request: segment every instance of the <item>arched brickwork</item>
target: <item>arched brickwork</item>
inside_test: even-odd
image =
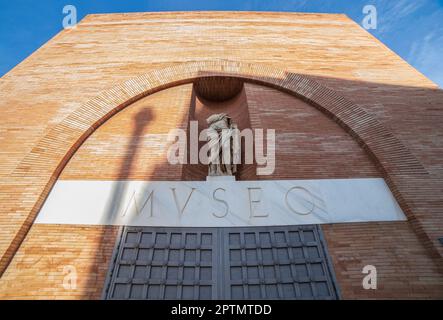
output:
[[[443,252],[437,241],[438,228],[433,228],[433,213],[441,211],[441,205],[436,204],[430,193],[434,185],[431,178],[420,163],[387,128],[357,105],[324,86],[304,75],[289,73],[262,65],[223,60],[211,61],[188,62],[153,71],[127,81],[103,92],[74,111],[51,130],[40,140],[21,162],[10,176],[12,186],[8,201],[16,201],[18,209],[11,217],[11,224],[2,237],[0,249],[0,275],[4,271],[29,230],[36,216],[63,168],[71,157],[92,132],[113,115],[135,101],[152,93],[181,84],[189,83],[201,77],[227,76],[275,88],[301,98],[322,111],[346,130],[368,153],[382,172],[393,193],[407,215],[417,233],[425,240],[426,245],[435,256],[441,256]]]

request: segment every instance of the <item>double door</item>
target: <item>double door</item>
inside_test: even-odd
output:
[[[103,296],[106,299],[338,299],[337,290],[331,266],[319,227],[315,225],[301,226],[211,228],[125,227],[117,244],[108,274]]]

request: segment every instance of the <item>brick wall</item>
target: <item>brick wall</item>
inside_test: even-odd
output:
[[[177,166],[165,163],[165,146],[158,147],[150,140],[153,134],[163,134],[175,127],[186,128],[188,119],[204,120],[206,116],[215,110],[232,114],[242,127],[276,129],[277,135],[276,158],[277,168],[273,175],[256,177],[254,172],[246,168],[242,169],[241,179],[295,179],[377,177],[381,176],[362,148],[340,127],[319,111],[306,103],[285,93],[258,85],[246,84],[243,93],[227,103],[204,103],[193,95],[191,85],[185,85],[162,91],[138,101],[113,117],[92,134],[76,153],[60,175],[60,179],[100,179],[111,180],[124,179],[187,180],[196,176],[189,175],[189,165]],[[439,272],[437,263],[422,244],[407,222],[374,223],[327,225],[323,228],[343,298],[419,298],[442,297],[443,278]],[[99,298],[114,242],[117,228],[45,225],[35,225],[22,246],[2,279],[0,290],[5,298]],[[378,272],[378,290],[363,290],[361,283],[363,276],[362,269],[366,264],[376,265]],[[79,266],[78,290],[66,290],[63,286],[63,268],[67,265]],[[247,114],[248,118],[243,122],[241,116]],[[200,166],[204,170],[198,174],[205,174],[206,166]],[[36,263],[41,257],[46,263]]]
[[[443,278],[439,270],[439,261],[431,257],[428,249],[424,247],[420,239],[414,232],[408,222],[387,222],[383,223],[365,223],[322,225],[323,229],[343,298],[350,299],[443,299]],[[367,265],[372,265],[376,267],[377,273],[377,290],[365,290],[362,286],[363,277],[367,275],[362,273],[363,267]]]
[[[165,164],[167,145],[164,138],[172,128],[186,129],[191,98],[192,85],[184,85],[159,92],[136,102],[113,117],[92,134],[74,155],[59,177],[63,180],[182,180],[182,166]],[[32,226],[31,230],[0,281],[0,298],[27,299],[100,299],[102,290],[116,238],[118,227],[50,225],[37,224]],[[67,273],[63,271],[66,266],[75,266],[78,276],[77,289],[67,289],[62,285]]]
[[[432,258],[429,250],[425,248],[410,226],[409,222],[388,222],[384,223],[366,223],[323,225],[323,229],[343,299],[368,298],[443,298],[443,277],[439,270],[439,260]],[[247,84],[246,91],[252,128],[276,128],[276,158],[277,168],[272,176],[259,176],[258,179],[306,179],[383,177],[366,153],[345,131],[319,111],[306,103],[287,94],[265,87]],[[378,273],[378,290],[363,290],[362,280],[365,275],[361,271],[365,265],[375,265]]]
[[[105,226],[51,225],[35,224],[32,228],[20,249],[15,255],[14,259],[0,281],[0,299],[100,299],[106,275],[117,233],[117,227]],[[74,282],[68,280],[75,272],[76,279],[74,288]]]
[[[114,116],[91,135],[74,155],[60,175],[60,179],[69,180],[85,180],[89,179],[102,180],[181,180],[182,166],[165,166],[167,148],[170,144],[165,140],[170,130],[176,128],[187,129],[191,99],[192,85],[184,85],[159,92],[138,101]]]
[[[40,242],[34,225],[21,248],[16,252],[49,188],[57,178],[60,167],[83,141],[77,137],[98,128],[102,121],[99,115],[121,110],[147,82],[152,87],[163,82],[183,81],[183,74],[192,74],[193,64],[174,75],[175,69],[142,78],[112,90],[88,102],[102,91],[131,78],[159,68],[212,59],[229,59],[253,64],[242,69],[241,75],[257,78],[295,88],[319,102],[320,108],[335,110],[334,121],[352,124],[348,132],[354,137],[363,137],[365,150],[379,161],[377,169],[357,143],[332,121],[304,102],[284,94],[252,85],[244,87],[252,127],[276,126],[281,129],[277,157],[279,165],[273,178],[310,177],[386,176],[397,197],[406,208],[411,221],[393,228],[374,226],[360,231],[377,240],[391,231],[389,249],[402,255],[390,260],[387,289],[379,292],[379,297],[389,297],[398,289],[399,296],[408,297],[417,291],[417,297],[442,295],[441,279],[434,266],[441,265],[441,257],[430,258],[431,250],[443,252],[436,241],[443,231],[440,195],[443,189],[443,143],[441,127],[443,93],[435,85],[343,15],[272,13],[234,13],[225,12],[196,13],[143,13],[87,16],[75,29],[64,30],[0,80],[0,148],[0,226],[2,231],[0,239],[1,270],[15,254],[11,265],[0,280],[3,296],[26,296],[24,285],[16,291],[12,282],[31,278],[21,263],[27,259],[25,249],[35,241],[38,247],[50,246],[51,241]],[[183,125],[191,99],[191,86],[161,92],[138,102],[114,116],[85,141],[62,174],[60,178],[113,179],[121,177],[144,179],[156,174],[156,179],[179,179],[183,170],[165,168],[149,132],[163,134],[168,126]],[[360,264],[352,264],[368,252],[361,239],[356,239],[360,226],[324,227],[331,250],[345,297],[364,297],[370,293],[357,290]],[[393,276],[409,258],[398,244],[407,241],[416,261],[423,261],[424,265],[412,264],[412,280],[397,284]],[[315,86],[289,82],[300,75],[306,76],[334,90],[330,92],[323,87],[314,95]],[[377,242],[368,256],[379,257],[381,250],[383,243]],[[41,298],[46,290],[43,275],[33,285],[42,289]],[[285,73],[268,72],[259,65],[269,65]],[[340,95],[358,104],[359,108],[342,100]],[[295,143],[297,148],[287,150],[285,142]],[[138,157],[128,157],[126,149],[137,153]],[[263,104],[265,98],[272,102],[272,113],[268,104]],[[328,137],[315,134],[321,128]],[[146,157],[155,165],[155,170],[145,161]],[[84,289],[95,292],[96,285]],[[230,68],[222,66],[221,70],[229,72]],[[300,82],[306,84],[306,78],[298,78]],[[150,97],[157,101],[149,105]],[[339,263],[339,258],[351,263]],[[356,114],[346,115],[350,109]],[[243,177],[253,176],[251,171]],[[74,297],[91,297],[87,294]]]

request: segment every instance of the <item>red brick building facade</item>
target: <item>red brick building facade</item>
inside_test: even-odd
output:
[[[189,120],[197,120],[202,128],[207,115],[216,112],[227,112],[241,128],[276,129],[276,169],[271,176],[257,176],[254,165],[242,167],[238,180],[263,180],[353,178],[384,178],[406,216],[406,221],[325,224],[321,226],[342,299],[443,298],[443,245],[439,240],[443,235],[443,108],[443,91],[344,15],[275,13],[197,12],[193,13],[152,13],[89,15],[75,27],[61,32],[0,80],[2,114],[0,121],[0,299],[97,299],[101,298],[118,233],[118,226],[35,224],[34,221],[56,180],[141,180],[174,181],[204,180],[207,173],[204,165],[172,165],[167,162],[164,146],[151,140],[176,128],[188,129]],[[195,82],[206,78],[237,79],[243,83],[241,91],[232,98],[221,102],[209,102],[196,92]],[[364,265],[377,266],[378,288],[370,291],[362,287]],[[65,266],[75,266],[78,276],[76,289],[64,288]]]

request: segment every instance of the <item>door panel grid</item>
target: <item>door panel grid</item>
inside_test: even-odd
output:
[[[216,228],[189,228],[125,227],[117,243],[112,264],[109,271],[103,297],[107,299],[337,299],[337,290],[332,271],[324,248],[321,232],[317,226],[285,226],[279,227]]]
[[[225,291],[227,299],[312,299],[316,298],[329,299],[335,299],[336,295],[331,273],[316,226],[292,227],[269,227],[256,229],[252,228],[230,228],[225,230],[227,236],[223,237],[226,257],[225,280]]]
[[[217,272],[217,265],[213,251],[215,238],[213,230],[193,230],[187,231],[177,228],[137,228],[127,227],[123,232],[122,237],[108,286],[107,298],[114,299],[212,299],[215,295],[215,288],[212,284]]]

